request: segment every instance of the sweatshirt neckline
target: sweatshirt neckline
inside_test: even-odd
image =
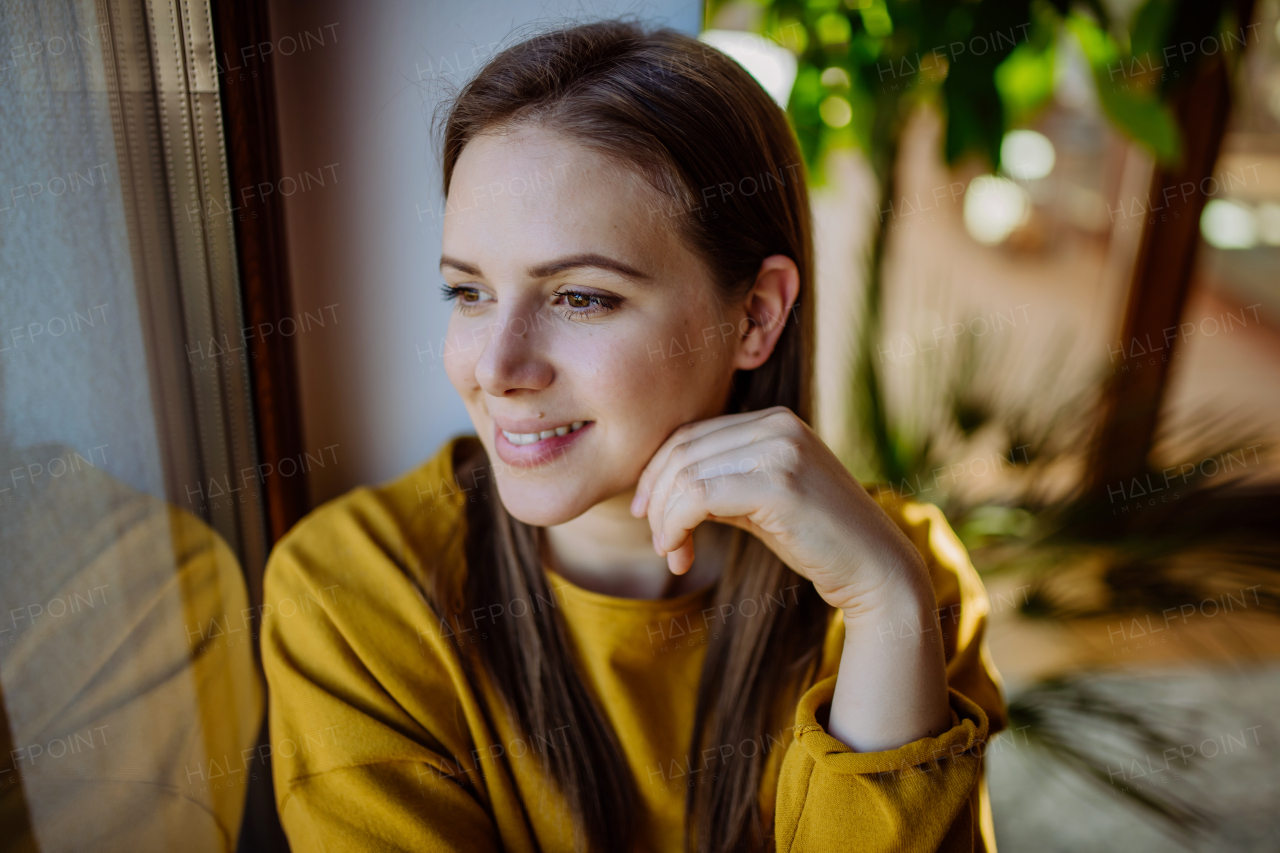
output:
[[[570,595],[575,599],[594,606],[641,613],[656,613],[681,612],[692,609],[710,594],[715,585],[714,581],[708,585],[673,598],[641,599],[618,597],[588,590],[574,584],[552,569],[544,566],[544,571],[553,589],[564,590],[567,599]]]

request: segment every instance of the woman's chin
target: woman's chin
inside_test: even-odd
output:
[[[570,521],[590,509],[596,502],[584,497],[580,489],[571,494],[562,493],[559,489],[531,488],[522,483],[503,483],[500,476],[498,482],[498,493],[508,514],[526,524],[539,527],[550,527]]]

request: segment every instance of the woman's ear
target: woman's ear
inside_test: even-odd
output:
[[[784,255],[773,255],[762,261],[755,283],[747,295],[744,307],[746,315],[739,326],[740,340],[733,367],[745,370],[755,369],[765,363],[773,351],[799,293],[800,284],[798,268],[792,259]]]

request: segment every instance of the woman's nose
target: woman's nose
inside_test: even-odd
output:
[[[543,335],[539,330],[537,320],[527,313],[503,316],[489,327],[475,370],[477,381],[483,391],[492,396],[507,396],[523,391],[537,391],[548,387],[554,379],[555,372],[544,351]]]

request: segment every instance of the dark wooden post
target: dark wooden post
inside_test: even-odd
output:
[[[247,336],[259,461],[277,473],[282,459],[298,460],[303,448],[295,353],[291,336],[280,334],[280,320],[293,315],[285,239],[284,206],[275,193],[254,205],[251,215],[229,217],[234,223],[244,322],[257,331]],[[274,186],[281,176],[272,62],[262,59],[256,47],[272,42],[265,0],[211,0],[232,205],[246,205],[240,190],[267,182]],[[236,848],[239,853],[288,852],[289,845],[276,811],[269,756],[246,790],[245,809]],[[270,541],[273,545],[308,510],[309,496],[305,468],[300,465],[294,476],[269,475],[260,480]],[[262,604],[262,575],[247,577],[252,604]],[[268,726],[264,720],[258,747],[269,744]]]
[[[281,459],[299,462],[295,476],[266,476],[261,482],[270,539],[273,544],[309,509],[307,478],[299,457],[303,450],[295,353],[291,337],[280,333],[280,320],[291,316],[292,309],[285,240],[284,209],[278,191],[264,200],[254,193],[253,216],[233,217],[245,324],[261,332],[247,334],[259,456],[269,471],[279,472]],[[213,0],[213,10],[230,184],[235,205],[242,205],[241,189],[267,183],[274,186],[280,178],[277,126],[271,56],[263,59],[258,45],[272,42],[266,3],[249,0]]]
[[[1177,168],[1155,168],[1148,198],[1138,202],[1149,210],[1132,279],[1118,345],[1122,352],[1112,365],[1116,370],[1104,394],[1101,417],[1089,467],[1088,488],[1092,495],[1104,499],[1109,485],[1113,490],[1146,470],[1177,340],[1176,330],[1187,298],[1199,242],[1200,217],[1213,186],[1211,178],[1230,113],[1230,80],[1226,63],[1220,55],[1202,62],[1196,75],[1175,98],[1175,107],[1183,139],[1183,160]],[[1166,331],[1173,328],[1173,338],[1167,338]]]

